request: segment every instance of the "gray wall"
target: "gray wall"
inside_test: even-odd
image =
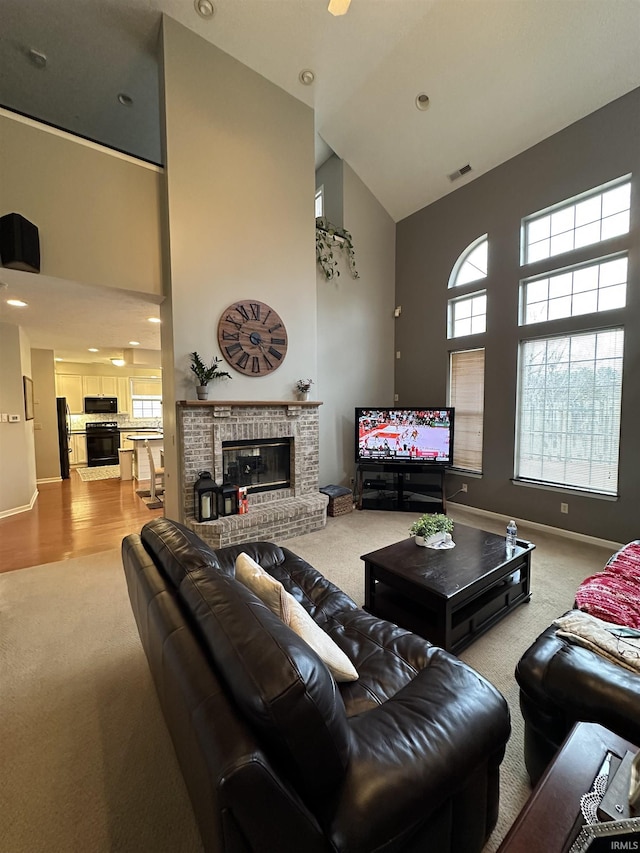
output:
[[[316,171],[316,189],[323,185],[324,209],[324,215],[330,223],[337,227],[344,228],[344,205],[343,190],[344,186],[343,175],[343,161],[334,154]]]
[[[17,211],[39,227],[41,254],[41,273],[48,276],[154,295],[162,295],[160,201],[162,169],[75,138],[70,134],[0,111],[0,212]]]
[[[447,494],[455,493],[464,479],[470,491],[455,499],[483,509],[615,541],[626,541],[639,535],[638,510],[640,503],[640,444],[637,433],[640,411],[640,383],[637,376],[640,354],[640,89],[635,90],[397,224],[396,302],[402,305],[402,315],[396,322],[396,348],[401,350],[401,360],[396,362],[396,389],[400,403],[434,405],[445,403],[449,351],[476,346],[486,347],[485,406],[483,476],[479,479],[448,474]],[[513,473],[518,340],[568,330],[603,327],[621,323],[625,329],[625,354],[620,455],[619,496],[618,501],[513,484]],[[532,263],[524,272],[518,261],[521,218],[627,173],[632,173],[631,234],[602,244],[602,255],[629,247],[627,305],[626,309],[527,327],[517,327],[519,279],[538,271]],[[449,275],[458,256],[478,235],[489,234],[488,310],[486,334],[447,341],[446,324]],[[555,266],[560,267],[585,259],[594,249],[560,255]],[[560,514],[560,501],[569,502],[569,515]]]
[[[355,474],[354,447],[354,407],[360,405],[393,405],[393,322],[395,231],[394,222],[348,164],[343,163],[343,189],[344,225],[353,237],[358,278],[352,278],[342,252],[338,253],[341,276],[328,282],[316,266],[318,326],[318,387],[312,389],[314,398],[324,401],[320,411],[320,485],[337,484],[349,486]]]
[[[16,326],[0,322],[0,412],[18,416],[18,421],[0,423],[0,518],[30,509],[37,497],[34,439],[34,420],[25,421],[23,376],[32,377],[31,362],[31,353],[28,340],[23,330]]]
[[[163,378],[174,381],[174,400],[197,398],[187,355],[196,349],[206,361],[219,354],[216,329],[223,310],[235,300],[254,299],[268,303],[281,317],[288,331],[288,353],[281,366],[268,376],[248,377],[225,364],[234,379],[217,383],[209,393],[212,400],[295,400],[295,382],[302,377],[317,378],[316,319],[313,110],[166,15],[163,20],[163,62],[169,279],[162,317]],[[179,519],[182,505],[178,495],[178,462],[174,444],[165,440],[166,514]],[[165,437],[173,432],[171,384],[164,384]]]
[[[32,376],[34,385],[34,419],[33,423],[34,433],[36,472],[38,482],[60,481],[61,475],[58,439],[54,350],[31,349]]]

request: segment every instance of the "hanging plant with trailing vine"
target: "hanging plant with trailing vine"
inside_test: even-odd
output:
[[[332,225],[325,217],[317,217],[316,222],[316,259],[326,279],[330,280],[341,275],[338,266],[338,258],[334,255],[334,250],[339,250],[346,253],[348,260],[350,273],[353,278],[359,278],[359,274],[356,268],[355,255],[351,234],[345,229]]]

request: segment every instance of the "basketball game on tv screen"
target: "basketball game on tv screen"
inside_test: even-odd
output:
[[[440,465],[452,465],[453,413],[452,408],[426,409],[364,409],[356,409],[356,462],[379,461],[411,462]]]

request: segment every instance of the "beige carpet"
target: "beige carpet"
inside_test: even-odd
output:
[[[83,482],[98,480],[118,478],[120,477],[120,465],[109,465],[107,466],[99,466],[75,469]]]
[[[118,550],[0,575],[0,853],[87,853],[198,853],[202,850],[190,805],[158,704],[129,604]],[[502,771],[500,821],[485,850],[494,851],[529,793],[522,758],[522,729],[513,670],[519,656],[551,619],[571,606],[574,589],[582,578],[601,568],[612,551],[521,528],[519,534],[534,541],[532,602],[520,607],[460,656],[492,680],[510,702],[514,729]],[[406,536],[413,515],[368,511],[328,519],[327,529],[282,543],[305,558],[362,604],[363,574],[360,555]],[[451,507],[453,519],[500,533],[503,526]]]

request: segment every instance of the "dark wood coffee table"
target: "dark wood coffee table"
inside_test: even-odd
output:
[[[622,759],[627,751],[637,752],[637,747],[603,727],[593,723],[578,723],[571,731],[563,746],[540,780],[499,848],[498,853],[565,853],[578,835],[582,824],[580,805],[580,797],[590,790],[602,766],[608,752]],[[616,849],[638,849],[634,847],[621,847]]]
[[[452,535],[456,547],[449,550],[437,550],[420,547],[410,538],[362,556],[365,566],[365,608],[368,612],[394,622],[420,635],[451,652],[458,653],[518,605],[530,600],[530,571],[531,553],[535,547],[532,543],[519,539],[513,556],[507,557],[505,537],[456,523]]]

